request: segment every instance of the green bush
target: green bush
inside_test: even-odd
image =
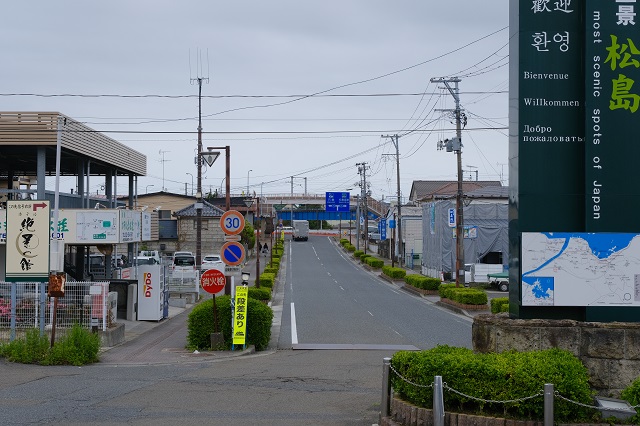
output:
[[[345,238],[341,238],[339,242],[342,246],[346,246],[344,245],[349,244],[349,240]]]
[[[417,352],[401,351],[394,355],[391,362],[393,367],[406,381],[392,374],[392,388],[401,398],[421,407],[431,408],[433,392],[429,385],[433,382],[434,376],[441,376],[448,386],[458,392],[444,392],[444,411],[474,413],[527,420],[544,418],[544,406],[541,393],[545,383],[553,383],[556,391],[561,395],[584,404],[592,404],[592,394],[588,381],[588,372],[580,360],[569,352],[557,349],[530,352],[474,353],[471,349],[440,346],[430,350]],[[558,398],[554,401],[555,422],[582,422],[593,418],[596,411]],[[507,403],[489,402],[485,401],[513,401]],[[466,398],[465,394],[481,400]],[[523,399],[537,394],[537,398]],[[412,383],[424,386],[419,388]]]
[[[456,284],[454,283],[443,283],[438,287],[439,295],[442,298],[450,298],[451,297],[447,297],[448,292],[452,289],[456,288]]]
[[[373,257],[367,257],[364,261],[366,264],[373,268],[381,268],[384,266],[384,262],[382,259],[378,259]]]
[[[386,265],[388,266],[383,266],[382,269],[383,274],[395,279],[404,279],[406,275],[406,270],[402,269],[404,268],[393,267]]]
[[[621,398],[629,402],[631,405],[636,406],[640,405],[640,377],[638,377],[626,388],[621,392]],[[629,419],[630,424],[640,424],[640,412],[638,408],[635,409],[638,414]]]
[[[463,304],[478,305],[486,305],[488,301],[487,293],[483,290],[475,288],[469,288],[463,287],[454,289],[451,294],[452,299],[450,299]]]
[[[463,304],[480,305],[486,305],[488,301],[487,293],[484,290],[476,288],[460,287],[456,287],[454,282],[451,284],[441,284],[439,290],[440,297],[455,301]]]
[[[273,260],[268,263],[266,267],[269,268],[275,268],[279,270],[280,264],[280,258],[274,258]]]
[[[345,249],[346,247],[347,251],[351,252],[355,252],[356,248],[351,244],[347,244],[346,246],[345,244]]]
[[[362,254],[360,257],[360,261],[362,262],[366,262],[366,259],[372,257],[372,255],[368,254]]]
[[[188,331],[187,340],[188,349],[209,350],[211,345],[210,334],[214,332],[213,299],[208,299],[193,308],[187,320]],[[273,312],[269,306],[250,297],[247,302],[247,330],[246,345],[255,345],[256,351],[264,350],[267,346],[271,335],[271,325],[273,317]],[[232,344],[231,316],[230,295],[215,298],[218,311],[218,323],[224,337],[226,349],[230,349]]]
[[[43,365],[69,365],[80,366],[98,361],[98,355],[101,343],[100,336],[76,324],[70,329],[51,347],[47,335],[41,336],[39,329],[28,329],[24,339],[16,339],[0,346],[0,355],[12,362],[32,364],[37,363]]]
[[[364,251],[360,250],[355,250],[353,253],[353,257],[357,259],[359,259],[363,254],[364,256]]]
[[[410,274],[405,277],[405,282],[417,288],[425,290],[438,290],[441,283],[440,279],[425,276],[418,274]]]
[[[502,312],[505,312],[504,308],[506,304],[507,312],[508,310],[508,305],[509,301],[508,297],[498,297],[500,298],[495,298],[491,300],[490,304],[492,313],[495,314]]]
[[[69,365],[80,366],[98,361],[98,353],[100,349],[101,343],[99,334],[87,330],[78,325],[74,325],[51,349],[48,355],[42,363],[44,365]]]
[[[254,287],[249,287],[248,290],[248,296],[251,298],[262,301],[267,301],[271,300],[271,288],[267,287],[262,287],[258,288]]]
[[[279,268],[271,267],[265,267],[263,271],[263,273],[268,273],[272,274],[277,275],[279,271]]]
[[[265,287],[272,288],[274,284],[275,280],[275,275],[271,273],[262,273],[260,276],[260,285],[261,287]]]
[[[50,344],[46,336],[41,336],[39,330],[35,328],[26,330],[26,334],[24,339],[19,338],[5,344],[0,345],[0,354],[9,361],[28,364],[39,363],[45,359],[49,350]]]

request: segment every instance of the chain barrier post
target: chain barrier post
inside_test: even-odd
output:
[[[383,360],[383,379],[382,388],[381,411],[381,419],[390,415],[390,394],[391,390],[390,383],[390,364],[391,358],[386,356]]]
[[[544,384],[544,426],[554,426],[554,384]]]
[[[443,393],[443,384],[441,376],[434,376],[433,395],[433,406],[434,426],[444,426],[445,414],[444,408]]]

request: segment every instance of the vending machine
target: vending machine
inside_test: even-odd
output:
[[[164,307],[166,294],[165,293],[165,280],[163,275],[163,269],[161,265],[138,265],[138,286],[137,317],[138,320],[146,320],[159,321],[165,317]]]

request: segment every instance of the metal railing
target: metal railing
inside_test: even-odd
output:
[[[391,364],[391,358],[385,357],[383,360],[383,375],[381,409],[381,418],[390,417],[390,404],[392,395],[391,378],[391,373],[403,381],[413,386],[421,388],[433,388],[433,414],[434,426],[445,426],[444,390],[451,392],[468,399],[484,403],[503,404],[509,404],[527,401],[528,400],[543,397],[544,416],[543,420],[545,426],[554,426],[554,397],[581,407],[602,411],[613,412],[617,412],[628,414],[630,409],[636,410],[640,408],[640,404],[626,408],[620,408],[610,407],[604,408],[600,406],[591,405],[572,400],[559,394],[554,388],[554,384],[545,384],[543,389],[532,395],[510,400],[488,400],[463,393],[447,385],[447,383],[442,381],[442,376],[434,376],[434,381],[427,385],[416,383],[402,376]]]
[[[42,335],[52,329],[54,314],[54,299],[47,297],[48,283],[20,282],[0,282],[0,341],[10,341],[25,334],[27,329],[39,329]],[[55,313],[56,323],[56,337],[64,335],[65,331],[77,324],[85,328],[98,328],[104,331],[115,322],[115,311],[117,307],[116,293],[109,295],[109,282],[74,282],[65,283],[65,296],[58,298],[57,309]]]

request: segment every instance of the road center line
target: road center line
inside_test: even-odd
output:
[[[292,345],[297,345],[298,343],[297,328],[296,323],[295,310],[294,303],[291,303],[291,339]]]

